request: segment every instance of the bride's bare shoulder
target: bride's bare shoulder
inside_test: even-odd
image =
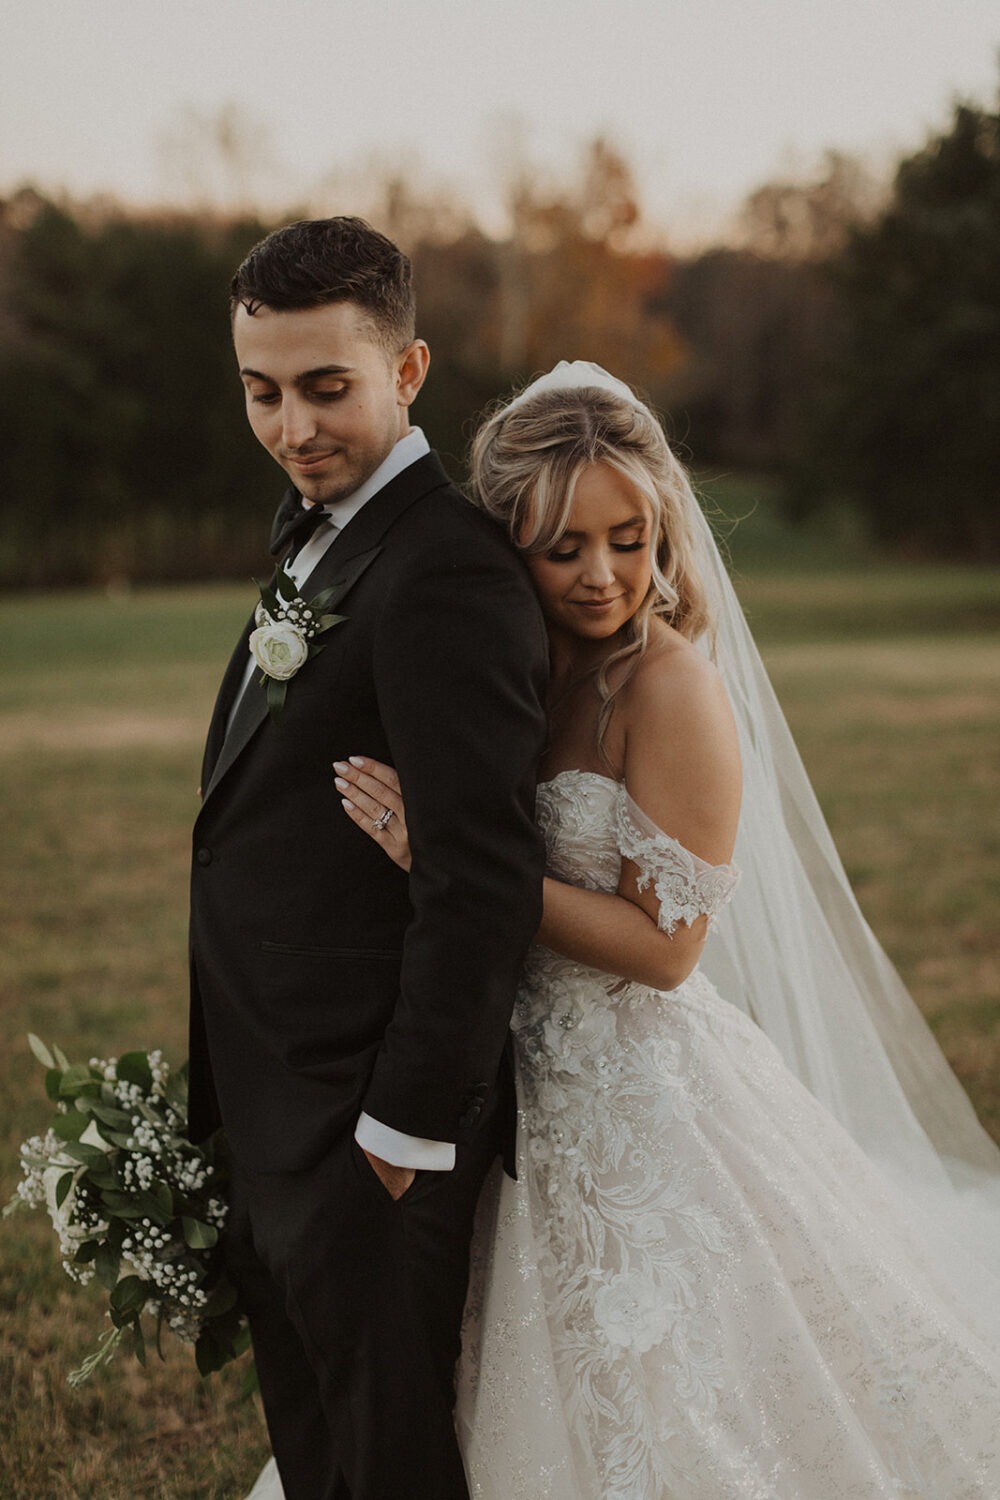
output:
[[[700,857],[715,865],[731,859],[741,797],[741,768],[736,726],[722,679],[712,662],[695,646],[668,626],[659,623],[624,693],[625,780],[630,794],[648,816]]]
[[[628,728],[633,730],[643,722],[655,721],[660,728],[673,731],[682,724],[687,738],[700,727],[725,729],[732,718],[725,689],[716,667],[700,649],[665,622],[654,620],[648,645],[623,690],[623,707]]]

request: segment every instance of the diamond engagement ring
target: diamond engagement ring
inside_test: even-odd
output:
[[[385,808],[379,817],[373,820],[373,826],[382,832],[388,825],[394,815],[394,811],[389,808]]]

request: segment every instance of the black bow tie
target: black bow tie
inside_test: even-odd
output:
[[[270,553],[276,557],[289,541],[294,542],[286,562],[301,549],[321,524],[331,519],[322,505],[307,507],[302,504],[301,496],[293,489],[289,489],[285,494],[277,511],[271,531]]]

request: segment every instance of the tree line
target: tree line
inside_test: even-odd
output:
[[[782,478],[790,514],[851,503],[883,546],[901,553],[985,560],[1000,558],[1000,421],[1000,115],[961,103],[946,130],[901,162],[890,186],[871,183],[855,162],[832,152],[811,181],[770,182],[748,198],[733,242],[681,256],[650,244],[628,163],[605,141],[589,145],[576,180],[549,190],[525,172],[511,189],[509,233],[490,236],[463,210],[421,201],[399,181],[386,181],[376,222],[412,254],[417,282],[420,332],[432,347],[432,370],[416,416],[459,476],[474,419],[495,397],[561,357],[590,357],[632,380],[665,415],[671,436],[693,466],[763,471]],[[28,187],[0,204],[0,482],[5,516],[0,581],[4,586],[240,576],[266,565],[261,544],[283,479],[247,431],[229,338],[226,288],[236,263],[271,226],[252,215],[149,213],[53,200]]]

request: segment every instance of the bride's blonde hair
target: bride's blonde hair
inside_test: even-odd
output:
[[[696,504],[685,471],[671,451],[659,423],[648,409],[598,385],[549,389],[521,397],[495,411],[478,430],[472,444],[470,497],[478,506],[504,525],[517,549],[536,554],[553,548],[568,525],[576,485],[583,470],[594,463],[606,463],[634,485],[650,504],[652,515],[650,545],[652,580],[645,599],[625,627],[625,643],[604,661],[596,677],[602,701],[598,740],[602,740],[616,698],[647,649],[651,619],[659,616],[692,641],[712,629],[707,592],[695,567],[695,540],[690,507]],[[612,689],[609,676],[616,664],[623,664]]]

